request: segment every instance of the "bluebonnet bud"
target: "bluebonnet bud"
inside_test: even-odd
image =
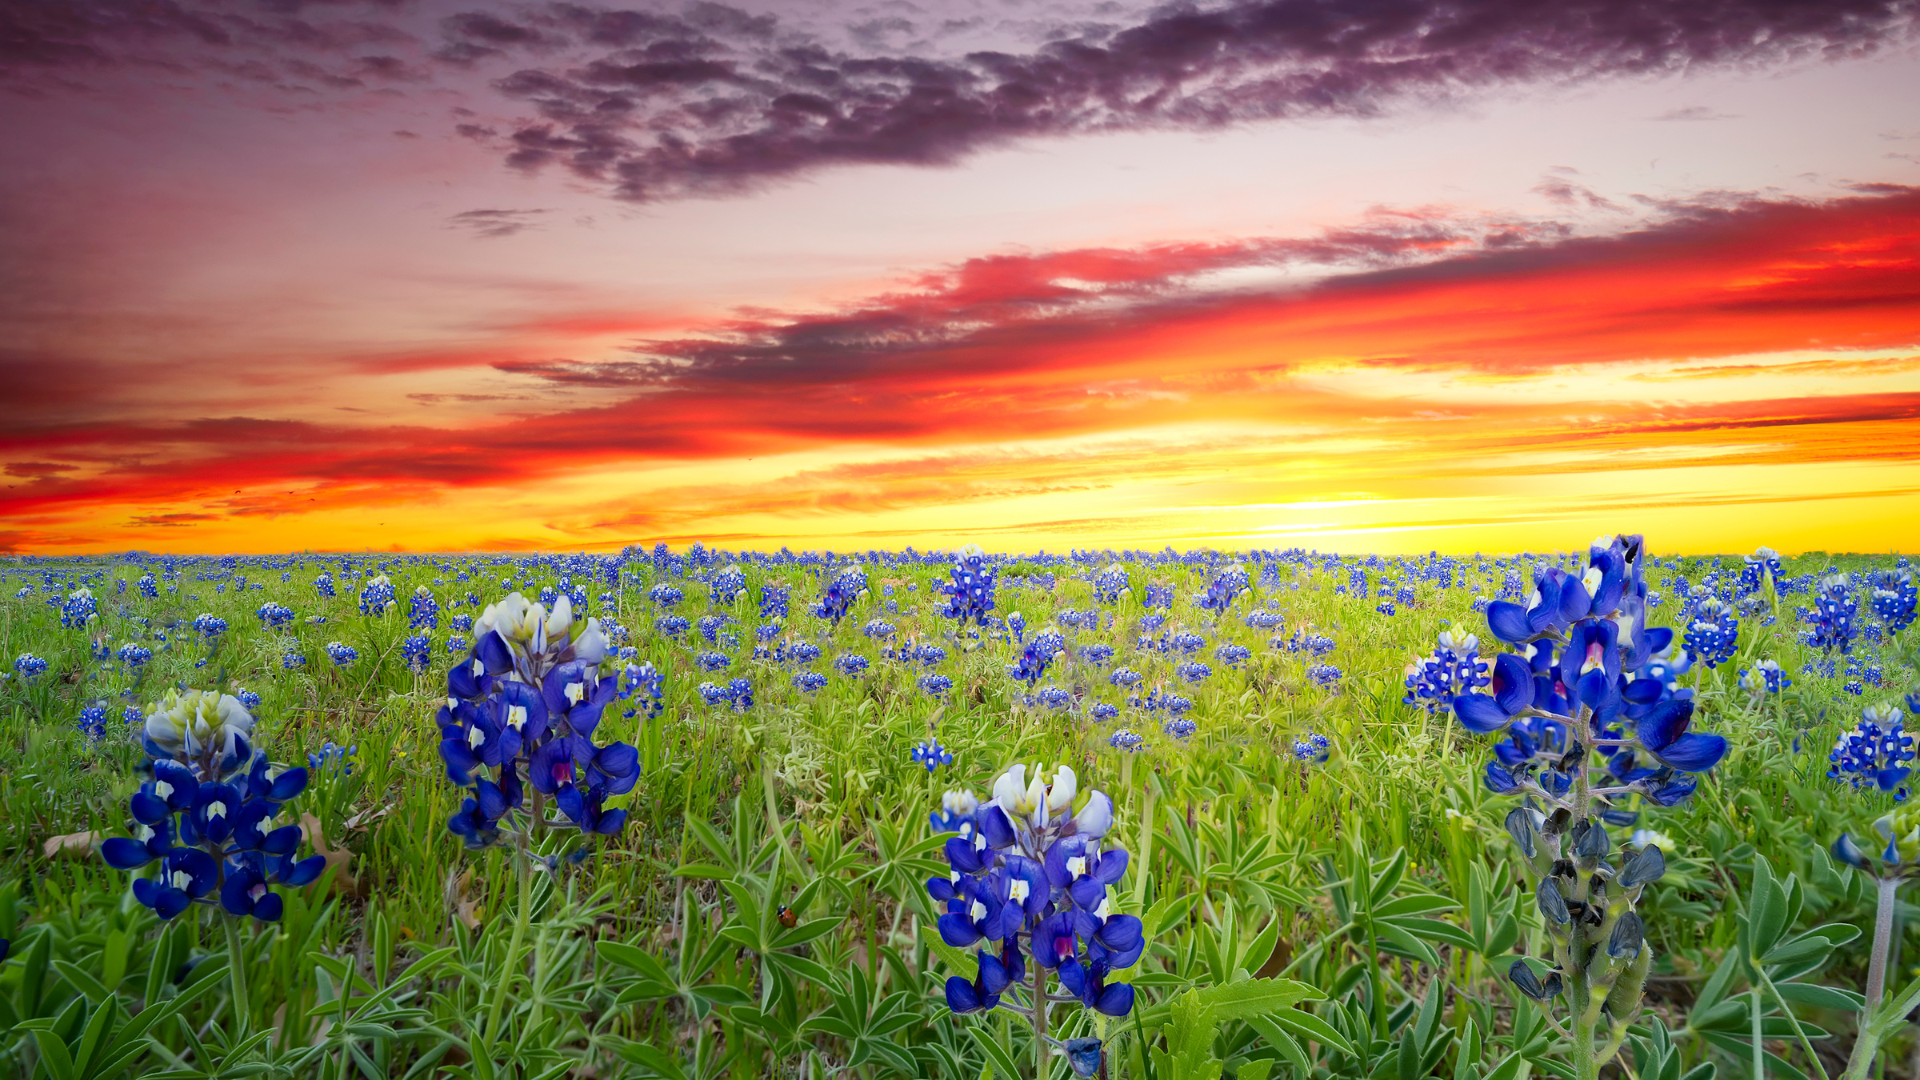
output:
[[[1840,734],[1829,756],[1828,778],[1850,784],[1855,790],[1872,789],[1892,794],[1896,801],[1903,801],[1910,794],[1906,783],[1913,770],[1909,762],[1915,761],[1914,737],[1904,732],[1902,715],[1897,706],[1879,708],[1867,706],[1857,726]]]
[[[931,738],[915,746],[910,757],[916,764],[920,764],[930,773],[944,765],[951,764],[953,755],[935,739]]]

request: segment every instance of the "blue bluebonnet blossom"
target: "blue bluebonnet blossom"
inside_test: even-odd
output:
[[[1129,577],[1125,567],[1116,563],[1110,565],[1095,576],[1092,582],[1095,597],[1100,603],[1110,605],[1118,603],[1121,594],[1129,591]]]
[[[1544,981],[1521,961],[1512,966],[1508,977],[1523,994],[1544,1002],[1566,993],[1572,1008],[1573,1051],[1587,1069],[1606,1063],[1638,1013],[1652,951],[1634,907],[1645,886],[1665,872],[1660,848],[1644,847],[1615,867],[1607,825],[1629,817],[1613,803],[1637,793],[1656,805],[1674,805],[1692,794],[1699,774],[1713,768],[1729,750],[1724,737],[1691,731],[1693,696],[1669,683],[1672,630],[1646,626],[1643,540],[1637,535],[1597,539],[1588,549],[1587,565],[1577,576],[1554,566],[1539,570],[1528,602],[1496,601],[1488,606],[1487,622],[1496,637],[1519,650],[1496,655],[1487,693],[1463,693],[1453,699],[1455,716],[1473,733],[1503,735],[1483,779],[1495,794],[1526,796],[1507,816],[1506,825],[1538,886],[1535,895],[1553,943],[1557,969]],[[1602,1018],[1610,1025],[1604,1049],[1593,1042]]]
[[[746,578],[743,570],[737,564],[728,566],[710,576],[707,583],[710,591],[711,602],[718,606],[731,606],[746,588]]]
[[[1175,674],[1187,682],[1193,684],[1201,683],[1212,674],[1211,666],[1199,661],[1189,660],[1177,665],[1175,669]]]
[[[1206,589],[1196,601],[1197,607],[1223,615],[1235,600],[1250,593],[1250,576],[1241,564],[1235,563],[1221,569],[1213,576]]]
[[[1686,629],[1685,645],[1689,653],[1712,669],[1732,658],[1737,643],[1739,620],[1731,608],[1720,600],[1710,596],[1696,601]]]
[[[1093,705],[1088,711],[1089,716],[1094,722],[1103,723],[1115,719],[1119,716],[1120,710],[1118,706],[1107,702],[1101,702]]]
[[[728,705],[736,711],[745,711],[753,705],[752,689],[750,680],[744,677],[731,679],[725,686],[705,681],[696,690],[708,706]]]
[[[1126,850],[1102,843],[1112,826],[1113,806],[1107,795],[1096,790],[1076,814],[1077,779],[1071,769],[1060,765],[1049,783],[1042,768],[1029,781],[1025,764],[1015,765],[995,780],[990,802],[951,797],[942,804],[953,835],[943,850],[951,872],[927,882],[928,893],[942,908],[937,930],[948,946],[974,950],[978,972],[972,980],[956,974],[945,983],[946,1004],[959,1015],[1006,1008],[1029,1017],[1040,1040],[1051,1004],[1062,999],[1048,992],[1048,974],[1086,1007],[1111,1017],[1127,1016],[1136,1001],[1133,985],[1108,981],[1113,972],[1134,966],[1145,948],[1144,928],[1137,917],[1115,913],[1108,889],[1118,884],[1129,865]],[[1070,1047],[1079,1073],[1083,1056],[1098,1068],[1101,1049],[1095,1041]]]
[[[1073,699],[1072,691],[1057,686],[1049,685],[1032,694],[1024,695],[1023,703],[1030,707],[1038,705],[1057,711],[1064,710],[1071,706]]]
[[[427,586],[420,585],[408,600],[408,624],[410,629],[438,629],[440,605]]]
[[[1013,679],[1024,682],[1031,688],[1044,675],[1053,662],[1063,656],[1065,651],[1065,638],[1057,631],[1049,629],[1035,635],[1033,639],[1025,643],[1016,657],[1016,663],[1007,667],[1007,673]]]
[[[1186,740],[1197,732],[1197,724],[1193,719],[1176,714],[1174,717],[1164,722],[1162,728],[1164,733],[1178,740]]]
[[[293,609],[272,601],[266,601],[254,613],[266,629],[277,629],[291,623],[296,614]]]
[[[915,763],[921,765],[930,773],[942,766],[952,763],[953,755],[935,738],[931,738],[915,746],[910,756]]]
[[[135,583],[141,595],[149,599],[157,598],[157,581],[151,573],[146,573]]]
[[[76,722],[77,729],[86,737],[89,744],[96,744],[104,738],[107,732],[108,712],[104,704],[95,703],[87,706],[81,710]]]
[[[324,571],[314,580],[314,587],[318,596],[322,598],[332,598],[337,595],[334,579],[329,572]]]
[[[376,616],[385,614],[396,602],[395,592],[388,576],[382,573],[369,580],[359,593],[358,600],[362,614]]]
[[[724,653],[708,650],[704,650],[696,656],[696,665],[702,672],[710,672],[724,669],[731,665],[731,658]]]
[[[164,919],[175,918],[196,903],[218,904],[229,913],[271,923],[281,917],[283,901],[270,885],[297,887],[315,880],[325,865],[325,857],[295,858],[302,834],[298,825],[271,826],[283,804],[305,789],[308,774],[301,768],[275,770],[264,752],[255,752],[249,740],[256,721],[236,698],[209,691],[175,691],[157,703],[147,715],[142,739],[152,778],[129,799],[132,837],[111,837],[101,844],[102,859],[119,870],[137,870],[159,862],[158,877],[136,876],[131,887],[136,900]]]
[[[282,656],[283,670],[294,670],[305,667],[307,659],[303,654],[293,650],[288,650]]]
[[[84,628],[97,617],[97,603],[91,591],[83,586],[72,591],[60,605],[61,619],[63,627],[72,628]]]
[[[1197,652],[1206,646],[1207,640],[1205,636],[1191,631],[1179,631],[1172,635],[1169,643],[1172,649],[1183,655],[1189,655]]]
[[[208,613],[203,613],[192,620],[190,626],[204,637],[210,639],[216,638],[228,631],[228,624],[226,620]]]
[[[1295,760],[1305,763],[1323,763],[1329,759],[1331,752],[1331,743],[1327,737],[1319,733],[1309,732],[1306,736],[1293,742],[1291,752]]]
[[[1243,620],[1249,627],[1262,630],[1271,630],[1276,629],[1283,625],[1285,620],[1282,614],[1264,609],[1256,609],[1247,613]]]
[[[626,716],[631,717],[642,712],[650,719],[659,716],[664,709],[664,695],[665,678],[651,662],[627,663],[621,672],[618,693],[622,700],[634,701],[635,705],[626,710]]]
[[[1859,724],[1841,734],[1829,756],[1830,768],[1827,774],[1830,779],[1850,784],[1855,790],[1874,789],[1891,794],[1896,801],[1904,801],[1910,792],[1907,783],[1915,761],[1914,736],[1903,731],[1903,715],[1897,706],[1880,707],[1866,706]]]
[[[1143,737],[1127,728],[1121,728],[1114,731],[1109,739],[1109,745],[1116,749],[1131,752],[1137,752],[1144,747],[1145,741]]]
[[[1215,651],[1215,658],[1230,668],[1238,668],[1240,664],[1250,659],[1252,654],[1250,649],[1243,645],[1233,643],[1220,645]]]
[[[896,633],[896,627],[882,619],[876,618],[864,623],[861,633],[870,639],[879,640],[891,639]]]
[[[953,685],[952,679],[946,675],[934,673],[930,673],[920,677],[918,684],[921,689],[931,697],[942,698],[951,692]]]
[[[1754,554],[1744,557],[1739,582],[1739,589],[1744,592],[1758,591],[1766,578],[1778,579],[1781,572],[1781,561],[1778,553],[1764,546],[1757,549]]]
[[[1095,667],[1101,667],[1111,659],[1114,654],[1112,646],[1102,643],[1095,643],[1081,647],[1076,651],[1079,659]]]
[[[26,681],[30,682],[46,672],[49,663],[39,656],[29,653],[22,653],[13,661],[13,669],[16,675]]]
[[[648,596],[649,600],[660,607],[671,608],[684,600],[684,592],[675,586],[664,582],[656,584],[649,589]]]
[[[1422,706],[1430,715],[1450,708],[1454,696],[1484,687],[1489,683],[1489,661],[1478,654],[1479,642],[1477,636],[1447,630],[1440,633],[1435,651],[1428,657],[1411,661],[1405,670],[1403,704]]]
[[[861,677],[867,673],[871,665],[869,658],[863,655],[850,653],[837,656],[833,663],[833,667],[844,675],[853,678]]]
[[[528,817],[537,828],[569,822],[588,837],[618,834],[628,817],[624,809],[606,809],[605,800],[630,792],[639,777],[637,750],[621,741],[599,746],[592,740],[606,709],[618,696],[617,676],[602,671],[608,647],[596,619],[575,622],[570,598],[560,596],[551,612],[517,593],[486,607],[475,623],[475,644],[467,661],[454,664],[448,673],[446,702],[435,717],[441,733],[440,753],[450,781],[468,791],[461,808],[449,821],[449,829],[473,849],[499,842],[512,812],[526,805],[525,787],[537,793]],[[568,821],[548,822],[539,810],[541,798],[551,798]],[[526,832],[508,829],[522,843]]]
[[[1015,643],[1024,643],[1027,621],[1022,613],[1018,611],[1008,613],[1004,624],[1007,631]]]
[[[1324,688],[1331,688],[1337,686],[1344,673],[1340,668],[1334,665],[1323,663],[1316,663],[1309,666],[1306,671],[1307,678],[1315,685]]]
[[[664,637],[676,640],[687,631],[690,625],[689,619],[677,614],[669,614],[660,617],[655,620],[654,626],[657,633]]]
[[[1145,590],[1142,601],[1143,607],[1147,609],[1171,609],[1174,601],[1174,594],[1171,586],[1161,585],[1148,585]]]
[[[814,617],[827,619],[836,625],[850,612],[855,602],[868,590],[867,572],[857,564],[849,564],[838,571],[828,583],[812,607]]]
[[[244,688],[237,688],[234,697],[240,702],[242,706],[250,712],[257,712],[263,702],[260,694]]]
[[[357,743],[343,748],[328,739],[319,751],[309,753],[308,767],[310,774],[326,771],[337,771],[340,776],[352,775],[354,759],[357,755]]]
[[[731,617],[723,615],[709,615],[699,618],[697,625],[698,632],[702,638],[710,644],[718,644],[721,631],[732,621]]]
[[[430,634],[424,632],[419,634],[404,637],[400,644],[400,653],[403,664],[409,669],[416,672],[424,672],[430,667],[432,658],[432,642]]]
[[[1121,666],[1109,673],[1108,680],[1112,685],[1124,689],[1128,689],[1140,685],[1144,678],[1141,673],[1129,667]]]
[[[1740,673],[1740,686],[1757,694],[1777,694],[1792,685],[1792,680],[1784,670],[1772,659],[1764,659],[1757,662],[1752,670],[1742,669]]]
[[[1912,572],[1903,568],[1874,570],[1867,575],[1866,585],[1871,608],[1890,634],[1897,634],[1913,623],[1916,616],[1916,587]]]
[[[969,545],[962,548],[949,571],[949,581],[933,583],[933,590],[947,598],[941,613],[942,617],[954,620],[961,628],[969,625],[986,626],[994,608],[998,568],[987,561],[978,546]]]
[[[1806,644],[1830,652],[1850,653],[1858,628],[1856,624],[1857,600],[1853,591],[1851,577],[1846,574],[1831,574],[1820,580],[1812,609],[1801,609],[1800,614],[1808,628],[1802,637]]]
[[[1337,643],[1330,636],[1298,627],[1290,638],[1282,639],[1276,636],[1268,643],[1275,648],[1282,648],[1291,653],[1304,653],[1317,657],[1325,656],[1335,648]]]
[[[802,692],[811,694],[825,687],[829,680],[823,673],[808,671],[802,671],[793,676],[793,685]]]
[[[468,614],[460,614],[452,617],[449,622],[450,630],[461,633],[467,633],[471,631],[473,626],[473,616]],[[474,601],[477,605],[477,596]]]
[[[136,670],[152,660],[153,654],[151,649],[136,643],[129,642],[121,646],[115,655],[119,662],[131,669]]]
[[[787,619],[790,612],[791,586],[768,582],[762,584],[758,610],[759,619],[770,621]]]

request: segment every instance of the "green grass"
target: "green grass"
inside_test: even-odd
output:
[[[677,581],[690,620],[709,613],[705,585],[632,562],[615,585],[589,584],[593,614],[631,628],[633,648],[667,675],[665,713],[652,721],[610,708],[597,737],[632,742],[643,764],[626,831],[574,870],[534,875],[528,955],[507,963],[520,887],[507,851],[466,852],[444,825],[460,800],[436,755],[449,620],[468,591],[499,600],[503,573],[549,585],[562,575],[552,567],[469,556],[381,559],[402,603],[383,617],[362,616],[344,579],[337,599],[317,599],[312,579],[340,557],[185,562],[152,600],[133,584],[151,564],[120,561],[15,560],[0,603],[0,658],[29,651],[50,661],[46,676],[0,685],[0,935],[16,941],[0,981],[0,1067],[55,1076],[27,1022],[36,1015],[74,1026],[107,993],[131,1014],[170,1000],[186,1003],[148,1033],[130,1071],[241,1075],[261,1066],[298,1076],[935,1076],[1032,1075],[1034,1052],[1018,1021],[948,1015],[940,992],[951,954],[931,938],[929,814],[946,788],[985,789],[1013,761],[1064,763],[1116,800],[1116,835],[1135,855],[1117,894],[1158,933],[1132,978],[1142,993],[1136,1018],[1109,1024],[1073,1009],[1061,1037],[1095,1031],[1107,1039],[1113,1075],[1145,1077],[1178,992],[1283,970],[1327,996],[1311,1009],[1336,1025],[1379,975],[1393,1033],[1352,1058],[1301,1040],[1318,1075],[1426,1075],[1400,1044],[1439,1046],[1434,1075],[1477,1078],[1515,1051],[1539,1074],[1558,1064],[1548,1035],[1502,977],[1511,948],[1536,954],[1540,931],[1500,821],[1509,804],[1478,783],[1488,747],[1449,718],[1402,704],[1403,668],[1449,625],[1487,636],[1473,598],[1496,595],[1504,572],[1468,560],[1452,589],[1422,580],[1394,616],[1334,591],[1347,574],[1284,564],[1220,621],[1192,605],[1209,576],[1203,567],[1131,562],[1132,596],[1101,606],[1079,566],[1003,566],[998,611],[1020,610],[1035,630],[1070,608],[1116,618],[1113,630],[1068,630],[1070,643],[1112,642],[1117,654],[1104,670],[1069,659],[1042,680],[1084,694],[1073,712],[1023,706],[1006,639],[956,639],[930,587],[946,573],[936,565],[870,566],[873,589],[836,629],[802,613],[821,589],[815,571],[747,565],[749,589],[732,607],[732,667],[702,675],[697,630],[673,642],[653,634],[649,586]],[[1826,780],[1825,750],[1865,703],[1895,703],[1915,676],[1898,654],[1920,631],[1871,646],[1885,683],[1855,697],[1838,677],[1810,675],[1793,610],[1805,594],[1780,598],[1771,627],[1745,616],[1735,663],[1686,675],[1702,702],[1695,726],[1727,735],[1735,748],[1688,805],[1642,816],[1681,845],[1671,871],[1643,907],[1658,955],[1648,998],[1686,1068],[1708,1060],[1739,1076],[1747,1059],[1708,1036],[1713,1020],[1695,1007],[1738,933],[1737,913],[1757,856],[1804,888],[1800,925],[1839,921],[1871,931],[1872,887],[1822,852],[1893,805]],[[143,755],[117,719],[129,693],[142,703],[177,685],[259,693],[257,746],[298,765],[327,742],[358,746],[352,775],[322,774],[287,811],[312,815],[343,868],[290,895],[282,922],[246,932],[248,1000],[233,1002],[220,970],[228,949],[216,920],[190,913],[165,931],[96,855],[44,856],[47,838],[74,833],[120,834]],[[1442,945],[1437,969],[1413,950],[1334,931],[1357,874],[1385,873],[1402,850],[1407,864],[1393,895],[1437,894],[1460,905],[1440,916],[1477,935],[1474,880],[1517,914],[1518,942],[1486,954]],[[792,667],[752,659],[757,597],[769,581],[794,586],[786,634],[820,643],[828,687],[810,696],[791,687]],[[1203,633],[1214,674],[1196,688],[1178,684],[1171,658],[1132,647],[1148,583],[1172,584],[1180,598],[1166,624]],[[1126,702],[1105,675],[1117,663],[1191,697],[1197,733],[1179,741],[1134,709],[1104,726],[1086,716],[1093,701]],[[935,700],[859,631],[873,617],[948,648],[952,694]],[[1275,649],[1242,616],[1259,607],[1334,638],[1335,687],[1308,679],[1313,657]],[[425,583],[442,603],[431,671],[415,674],[400,659],[406,597]],[[1211,1044],[1230,1072],[1270,1059],[1277,1077],[1300,1067],[1252,1024],[1229,1019]],[[44,575],[89,582],[101,609],[90,629],[64,629],[42,590],[12,598]],[[1865,936],[1838,949],[1809,981],[1858,990],[1866,968]],[[1797,1009],[1832,1037],[1812,1040],[1836,1076],[1855,1026],[1847,1012]],[[1758,700],[1738,687],[1738,668],[1773,658],[1796,680],[1788,694]],[[111,646],[144,639],[156,653],[141,675],[91,658],[94,635]],[[699,683],[750,677],[757,702],[746,712],[703,704]],[[1891,564],[1891,558],[1813,555],[1788,560],[1783,577]],[[766,922],[783,903],[821,936],[787,946]],[[1818,1075],[1789,1028],[1766,1044],[1787,1069]],[[93,700],[110,705],[110,735],[90,745],[74,719]],[[1304,765],[1288,749],[1310,730],[1333,740],[1331,761]],[[932,776],[908,755],[933,732],[955,759]],[[265,631],[252,612],[270,599],[299,613],[286,632]],[[1912,1030],[1885,1048],[1886,1076],[1911,1075]],[[205,611],[231,626],[211,650],[185,623]],[[634,946],[672,977],[618,963],[605,942]],[[841,651],[872,657],[869,675],[849,679],[829,666]],[[1679,571],[1697,583],[1715,559],[1653,570],[1655,590]],[[1254,650],[1237,671],[1211,657],[1227,641]],[[322,649],[335,640],[359,650],[357,663],[336,669]],[[1139,754],[1107,745],[1119,725],[1147,737]],[[502,989],[504,1034],[496,1040],[482,1019]],[[227,1048],[242,1019],[265,1041]],[[38,942],[75,972],[32,962]],[[1901,970],[1920,962],[1908,919]],[[1439,993],[1425,1029],[1419,1005]]]

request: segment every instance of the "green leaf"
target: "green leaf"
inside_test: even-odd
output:
[[[994,1071],[998,1072],[1004,1080],[1022,1080],[1019,1068],[1012,1058],[1008,1051],[983,1030],[979,1025],[968,1025],[966,1029],[968,1035],[984,1052]]]
[[[1435,894],[1425,894],[1398,898],[1377,907],[1373,914],[1378,918],[1394,918],[1426,914],[1458,908],[1458,904],[1449,898]]]
[[[1775,984],[1780,997],[1793,1004],[1844,1011],[1858,1011],[1864,1008],[1865,996],[1855,992],[1821,985],[1792,982]]]
[[[1531,1070],[1530,1063],[1517,1052],[1504,1059],[1491,1071],[1486,1075],[1485,1080],[1527,1080]]]
[[[1747,951],[1752,958],[1764,956],[1773,949],[1782,932],[1787,914],[1787,900],[1766,859],[1755,854],[1753,881],[1749,893]]]
[[[1268,1024],[1293,1037],[1319,1043],[1347,1056],[1357,1056],[1357,1051],[1350,1041],[1328,1022],[1320,1017],[1302,1010],[1289,1008],[1278,1010],[1247,1020],[1254,1025]]]
[[[1245,1020],[1255,1016],[1271,1015],[1290,1008],[1302,1000],[1317,1000],[1323,996],[1316,988],[1304,983],[1282,979],[1253,979],[1208,987],[1190,992],[1200,1007],[1210,1013],[1216,1023],[1231,1020]]]
[[[844,923],[844,917],[831,917],[806,921],[778,935],[773,942],[774,948],[783,948],[794,947],[811,942],[833,931]]]
[[[1384,922],[1377,924],[1381,937],[1397,946],[1425,964],[1432,969],[1438,970],[1442,966],[1436,952],[1424,941],[1396,922]]]
[[[674,985],[675,981],[663,964],[649,952],[636,946],[614,941],[601,941],[596,946],[596,951],[600,958],[609,963],[637,972],[643,977],[668,986]]]
[[[18,1027],[31,1033],[39,1049],[42,1064],[54,1080],[75,1080],[73,1059],[67,1045],[51,1029],[51,1021],[44,1019],[26,1021]]]
[[[963,951],[947,944],[933,928],[923,925],[920,928],[921,939],[932,953],[945,963],[952,973],[961,975],[970,979],[977,975],[978,967],[977,959]]]
[[[1479,943],[1464,930],[1442,920],[1422,918],[1399,918],[1383,921],[1400,928],[1415,936],[1426,940],[1442,942],[1470,951],[1477,951]]]
[[[112,996],[112,992],[92,976],[74,964],[63,959],[54,958],[51,962],[53,969],[67,982],[90,1001],[101,1002]]]

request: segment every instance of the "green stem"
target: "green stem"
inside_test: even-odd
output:
[[[1755,969],[1761,983],[1778,1005],[1789,1022],[1793,1027],[1801,1048],[1820,1076],[1821,1080],[1828,1080],[1827,1073],[1788,1004],[1781,995],[1773,982],[1757,963]]]
[[[1754,986],[1750,1011],[1752,1074],[1753,1080],[1764,1080],[1764,1068],[1765,1062],[1763,1042],[1763,1007],[1759,988]]]
[[[1876,913],[1875,932],[1870,959],[1864,1015],[1871,1015],[1884,996],[1889,954],[1891,950],[1893,922],[1897,903],[1895,894],[1901,879],[1896,877],[1876,878]]]
[[[490,1045],[499,1041],[501,1035],[502,1017],[509,984],[529,925],[532,905],[532,868],[523,837],[514,854],[519,880],[519,905],[503,969],[495,988],[484,1036],[485,1044]]]
[[[235,1020],[235,1041],[246,1038],[249,1033],[250,1000],[246,980],[246,966],[243,943],[238,924],[240,919],[216,913],[216,917],[223,923],[229,952],[229,971],[233,997],[233,1009]]]
[[[1032,1002],[1033,1006],[1032,1021],[1034,1033],[1036,1080],[1048,1080],[1050,1055],[1046,1036],[1048,1003],[1045,987],[1045,968],[1036,961],[1031,963],[1033,973]]]

